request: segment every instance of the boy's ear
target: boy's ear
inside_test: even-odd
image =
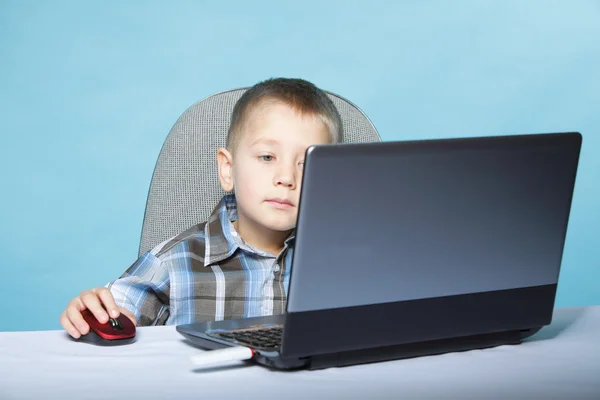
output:
[[[233,180],[233,170],[232,172],[233,159],[232,155],[227,149],[223,148],[219,148],[217,155],[218,171],[220,183],[224,191],[229,192],[233,191],[234,187]]]

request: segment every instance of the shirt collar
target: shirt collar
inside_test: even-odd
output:
[[[206,267],[212,264],[218,263],[232,256],[240,248],[244,250],[266,256],[266,253],[251,247],[244,243],[233,226],[232,221],[237,220],[237,204],[234,194],[226,194],[213,211],[205,225],[205,249],[204,266]],[[284,242],[284,249],[292,245],[295,238],[295,228]]]

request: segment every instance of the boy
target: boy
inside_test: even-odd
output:
[[[122,312],[138,326],[188,323],[278,314],[285,311],[290,267],[305,151],[311,145],[341,142],[342,122],[336,108],[326,94],[311,83],[303,80],[279,78],[261,82],[249,89],[234,106],[226,147],[218,150],[217,157],[219,180],[224,191],[234,193],[225,195],[206,222],[192,227],[141,256],[121,277],[105,286],[85,291],[70,301],[60,318],[63,327],[74,339],[89,332],[89,327],[80,312],[88,308],[101,323],[107,323],[109,316],[116,318]]]

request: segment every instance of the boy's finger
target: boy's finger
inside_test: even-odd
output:
[[[109,289],[104,287],[102,288],[98,288],[94,290],[97,294],[105,309],[110,315],[113,318],[117,318],[120,314],[119,310]]]
[[[86,335],[89,331],[89,326],[83,318],[79,310],[73,306],[69,306],[66,311],[66,317],[69,321],[74,327],[74,328],[78,330],[81,335]]]
[[[78,296],[71,300],[71,301],[68,306],[72,306],[74,307],[81,312],[82,311],[86,308],[82,301],[81,300],[80,296]]]
[[[108,316],[105,310],[97,293],[93,291],[86,291],[81,294],[80,297],[84,305],[94,316],[100,323],[104,323],[108,322]]]
[[[68,318],[67,315],[66,311],[61,314],[60,318],[60,322],[62,326],[69,335],[76,339],[78,339],[81,335],[81,334]]]

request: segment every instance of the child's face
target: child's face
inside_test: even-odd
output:
[[[242,223],[258,232],[265,229],[275,231],[287,231],[293,229],[296,224],[305,152],[310,145],[330,143],[327,126],[316,116],[310,115],[301,116],[289,106],[279,103],[270,102],[256,107],[250,111],[233,154],[228,153],[224,155],[231,158],[230,166],[220,167],[221,183],[226,191],[235,190],[238,210],[238,224]]]

